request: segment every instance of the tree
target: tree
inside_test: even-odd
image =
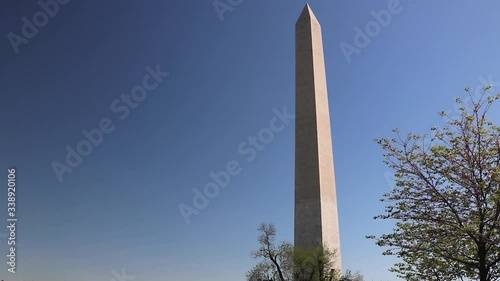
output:
[[[341,277],[339,281],[364,281],[364,277],[359,272],[353,273],[349,270],[347,270],[345,274]]]
[[[293,251],[293,247],[291,243],[287,242],[282,242],[278,245],[275,245],[276,230],[274,224],[266,224],[262,223],[258,229],[261,233],[258,239],[260,247],[257,251],[252,252],[251,256],[256,259],[261,258],[265,261],[260,263],[253,269],[262,272],[262,268],[266,268],[268,272],[272,272],[272,276],[273,280],[277,276],[278,280],[283,281],[290,280],[291,276],[292,262],[292,258],[291,254]],[[267,266],[259,265],[263,263]]]
[[[333,266],[333,262],[335,257],[335,253],[326,248],[320,246],[312,249],[299,249],[301,248],[294,249],[293,256],[293,280],[298,281],[322,281],[339,280],[340,276],[340,272],[336,271]]]
[[[274,265],[270,262],[266,260],[260,262],[252,269],[247,273],[247,280],[250,281],[255,281],[272,280],[276,273],[276,271]]]
[[[402,137],[398,129],[394,130],[397,137],[374,140],[384,149],[385,162],[394,172],[396,186],[393,190],[383,195],[382,201],[387,203],[385,214],[374,217],[378,219],[396,219],[396,226],[393,232],[379,237],[369,236],[374,239],[379,246],[390,247],[383,254],[397,256],[403,260],[390,269],[400,277],[410,281],[423,280],[447,281],[468,279],[486,281],[500,280],[500,128],[487,119],[487,113],[496,100],[500,99],[500,95],[492,96],[486,93],[493,86],[487,86],[479,98],[473,97],[469,88],[465,89],[471,97],[471,104],[464,103],[459,97],[456,101],[459,105],[460,117],[448,117],[446,111],[440,114],[448,120],[443,128],[431,127],[431,137],[409,133],[406,137]]]
[[[326,248],[320,247],[309,249],[302,249],[294,248],[292,244],[288,242],[282,242],[276,245],[275,239],[276,235],[276,230],[273,224],[261,224],[258,229],[260,233],[258,240],[260,245],[259,249],[251,253],[253,258],[260,259],[259,263],[247,273],[247,281],[266,281],[270,280],[275,281],[363,281],[363,276],[358,273],[353,274],[349,271],[343,276],[333,268],[333,262],[335,257],[335,253],[330,251]]]

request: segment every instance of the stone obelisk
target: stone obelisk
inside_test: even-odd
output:
[[[295,165],[295,235],[294,240],[295,247],[308,248],[323,245],[336,252],[336,268],[341,270],[340,242],[332,143],[324,56],[321,27],[309,5],[306,5],[296,24],[296,100]]]

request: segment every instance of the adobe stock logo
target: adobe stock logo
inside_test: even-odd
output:
[[[126,268],[122,268],[121,271],[121,273],[117,272],[114,268],[111,272],[113,276],[114,277],[109,280],[111,281],[131,281],[136,279],[136,276],[130,275],[129,275],[125,272]]]
[[[177,206],[181,215],[186,224],[190,224],[192,215],[198,216],[210,203],[210,200],[215,198],[219,195],[221,190],[229,186],[232,178],[242,173],[243,169],[242,164],[245,161],[231,160],[226,163],[225,167],[217,172],[210,171],[208,175],[211,179],[201,189],[197,188],[191,189],[194,194],[191,200],[191,204],[181,203]],[[289,114],[285,106],[281,111],[275,107],[272,111],[273,115],[265,127],[261,128],[256,135],[252,135],[248,136],[247,140],[241,142],[237,147],[238,154],[245,157],[247,163],[254,161],[259,153],[261,152],[274,141],[276,135],[283,131],[291,122],[295,118],[295,114]]]
[[[159,63],[155,68],[148,65],[145,69],[147,73],[136,86],[131,89],[129,94],[121,93],[120,97],[112,101],[110,105],[110,111],[115,114],[114,119],[105,117],[100,120],[96,128],[81,130],[83,137],[75,146],[68,145],[65,147],[67,154],[63,161],[52,161],[51,166],[55,175],[61,184],[63,181],[63,175],[67,173],[71,173],[83,162],[84,158],[89,156],[93,151],[94,147],[100,146],[106,136],[112,133],[115,129],[118,122],[126,120],[133,110],[137,109],[142,102],[148,97],[148,94],[153,92],[171,73],[161,71]]]
[[[363,30],[357,26],[354,28],[355,34],[353,40],[354,45],[345,42],[341,42],[339,46],[348,64],[352,61],[351,55],[355,54],[360,54],[364,48],[366,48],[371,42],[372,38],[376,38],[381,32],[383,28],[388,27],[392,20],[393,15],[397,15],[401,13],[403,9],[399,0],[389,0],[387,5],[387,9],[383,9],[377,12],[373,10],[370,13],[374,20],[367,22]]]
[[[19,52],[19,45],[24,44],[28,44],[30,39],[33,39],[38,33],[39,29],[47,25],[49,21],[49,18],[55,17],[59,12],[60,8],[60,4],[64,5],[70,2],[70,0],[41,0],[37,2],[41,9],[33,14],[31,21],[27,17],[22,17],[21,20],[23,23],[21,30],[21,36],[13,32],[8,32],[7,37],[15,53],[18,54]]]
[[[213,3],[214,8],[221,22],[225,20],[224,15],[227,12],[232,12],[236,9],[234,8],[238,6],[244,1],[242,0],[214,0]]]

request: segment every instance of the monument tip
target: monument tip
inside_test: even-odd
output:
[[[316,19],[316,17],[313,12],[311,7],[308,2],[306,4],[299,18],[299,21],[302,18],[312,19]]]

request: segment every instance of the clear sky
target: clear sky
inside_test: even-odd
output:
[[[228,1],[236,5],[220,19],[211,1],[74,1],[51,9],[53,16],[43,25],[44,16],[38,13],[38,32],[24,28],[28,38],[23,37],[23,16],[33,23],[33,16],[43,8],[35,1],[2,1],[0,5],[0,175],[2,187],[0,217],[7,218],[6,174],[8,166],[17,168],[17,274],[8,273],[6,262],[0,262],[0,278],[7,280],[72,281],[95,280],[110,281],[122,268],[137,280],[187,280],[226,281],[245,280],[245,274],[255,263],[248,254],[258,246],[256,229],[261,222],[275,222],[280,240],[293,241],[294,145],[294,120],[253,155],[239,153],[238,146],[268,126],[274,115],[273,109],[294,113],[294,27],[305,1]],[[384,211],[378,199],[391,188],[390,172],[382,162],[382,152],[372,138],[390,136],[393,128],[422,133],[444,121],[436,112],[453,108],[454,97],[465,96],[464,87],[481,88],[484,81],[500,85],[500,40],[498,20],[500,5],[497,1],[401,1],[397,9],[378,31],[347,60],[339,46],[343,42],[355,46],[356,26],[363,30],[374,18],[370,11],[387,10],[389,1],[347,1],[311,0],[310,4],[322,26],[328,81],[344,268],[361,271],[367,280],[398,280],[387,270],[395,260],[381,255],[382,250],[364,236],[391,230],[391,222],[374,221],[372,217]],[[179,210],[179,204],[192,205],[194,187],[199,190],[212,181],[209,172],[224,170],[232,160],[239,164],[228,185],[186,224]],[[107,132],[80,162],[72,158],[73,171],[62,173],[62,183],[53,170],[54,161],[66,166],[67,145],[73,150],[86,138],[81,131],[90,131],[102,126]],[[143,100],[130,105],[121,100],[121,94],[128,95],[133,91]],[[4,258],[7,253],[6,239],[1,237],[0,252]],[[144,79],[149,89],[145,97],[139,91]],[[499,112],[492,112],[494,121],[500,121]],[[18,36],[13,47],[11,31]],[[161,73],[151,77],[158,64]]]

